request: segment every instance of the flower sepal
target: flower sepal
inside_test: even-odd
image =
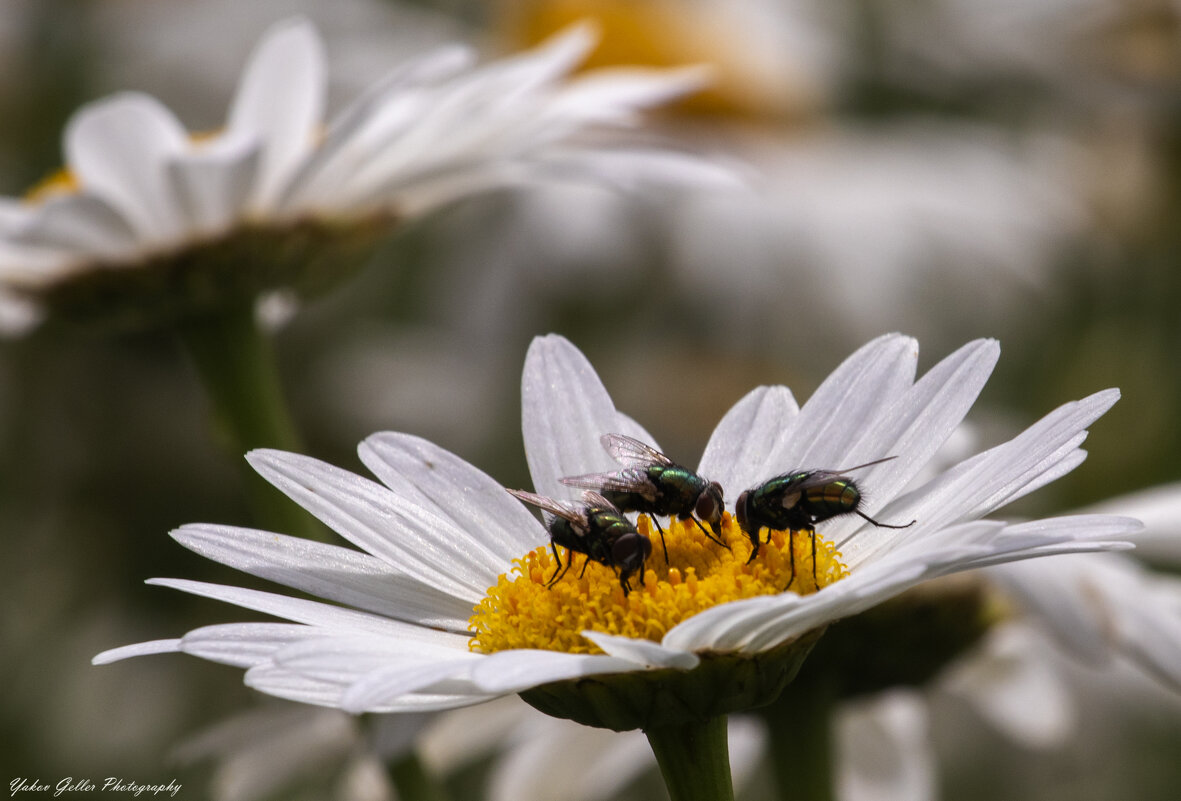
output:
[[[643,730],[705,722],[718,717],[771,704],[794,678],[823,631],[817,629],[779,647],[756,654],[718,653],[700,654],[700,663],[691,670],[665,669],[619,674],[597,675],[540,685],[520,693],[522,699],[545,714],[574,721],[584,725],[618,731]]]

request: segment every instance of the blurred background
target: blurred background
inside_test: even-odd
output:
[[[1060,404],[1112,385],[1124,399],[1092,429],[1087,463],[1012,513],[1058,513],[1181,476],[1181,5],[1165,0],[744,0],[0,0],[0,193],[17,197],[61,164],[60,131],[79,104],[125,88],[151,92],[197,131],[218,127],[247,53],[267,25],[294,12],[312,17],[326,39],[335,109],[407,56],[458,38],[492,55],[519,49],[584,16],[598,16],[605,40],[592,63],[714,64],[714,88],[652,118],[650,129],[661,142],[735,166],[748,184],[738,191],[620,192],[582,184],[489,194],[451,206],[391,238],[358,278],[306,307],[275,335],[284,381],[309,454],[361,472],[354,445],[373,430],[402,430],[433,439],[513,487],[529,484],[519,433],[519,372],[531,337],[556,330],[587,353],[620,407],[644,423],[673,458],[693,464],[718,418],[755,384],[787,383],[801,402],[844,356],[876,334],[897,330],[920,337],[924,369],[973,336],[1000,339],[1003,359],[971,417],[985,444],[1011,435]],[[145,781],[180,777],[196,798],[209,770],[170,762],[178,741],[255,701],[236,670],[174,655],[91,668],[94,653],[127,642],[174,636],[198,625],[241,619],[236,610],[141,583],[153,575],[241,583],[243,578],[183,550],[166,533],[186,521],[250,524],[236,464],[212,438],[204,395],[175,342],[160,333],[108,335],[48,325],[0,345],[0,562],[6,567],[0,635],[0,762],[4,778],[120,775]],[[1079,671],[1088,692],[1077,735],[1067,746],[1031,751],[1006,742],[953,702],[935,706],[942,794],[949,798],[1175,799],[1181,787],[1181,703],[1140,677],[1105,680]]]

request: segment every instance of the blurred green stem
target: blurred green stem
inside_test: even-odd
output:
[[[655,727],[645,731],[661,770],[671,801],[733,801],[734,797],[729,758],[726,717],[720,716],[701,723]]]
[[[399,801],[450,801],[446,791],[425,768],[416,753],[412,751],[394,760],[388,768]]]
[[[777,787],[777,797],[785,801],[833,801],[835,797],[832,720],[835,709],[835,694],[813,682],[790,684],[776,702],[760,710],[770,732],[769,755]]]
[[[258,525],[280,532],[320,540],[327,540],[325,530],[298,505],[288,499],[249,468],[243,457],[251,449],[263,447],[300,451],[300,442],[286,405],[270,342],[256,324],[253,306],[246,306],[185,321],[178,326],[179,335],[197,370],[209,398],[214,425],[225,446],[243,470],[246,493]]]

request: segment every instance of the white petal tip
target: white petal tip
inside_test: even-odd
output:
[[[174,653],[180,650],[181,639],[174,638],[151,641],[107,650],[93,657],[91,661],[92,665],[103,665],[138,656],[165,653]]]

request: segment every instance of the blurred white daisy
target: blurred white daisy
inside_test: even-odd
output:
[[[1071,516],[1011,524],[979,518],[1072,470],[1083,461],[1086,427],[1115,403],[1119,392],[1110,389],[1061,407],[1018,436],[912,487],[913,479],[960,424],[991,372],[1000,348],[987,339],[967,344],[916,380],[917,342],[889,334],[854,352],[800,408],[786,387],[759,387],[740,400],[713,431],[699,471],[722,485],[729,499],[777,474],[807,466],[836,469],[894,456],[857,473],[879,521],[917,520],[903,530],[882,530],[851,514],[822,523],[812,551],[808,537],[770,531],[755,560],[747,561],[753,545],[728,513],[722,522],[726,549],[703,537],[691,522],[666,524],[667,558],[649,558],[640,587],[625,595],[613,570],[596,563],[553,584],[548,530],[490,476],[429,442],[406,434],[376,434],[360,445],[360,459],[384,481],[381,485],[305,456],[257,450],[248,457],[261,474],[362,551],[227,526],[190,525],[173,532],[178,542],[212,559],[334,602],[325,603],[248,589],[175,579],[150,581],[291,620],[209,626],[180,637],[118,648],[96,656],[96,664],[144,654],[180,651],[247,669],[246,684],[276,696],[354,711],[419,711],[462,706],[517,692],[545,711],[578,719],[586,684],[641,682],[647,709],[611,708],[607,725],[619,729],[644,726],[673,707],[682,715],[687,696],[704,705],[692,715],[713,717],[742,707],[757,669],[798,659],[827,623],[858,613],[931,577],[1030,557],[1125,547],[1138,522],[1117,516]],[[636,422],[617,411],[588,361],[566,340],[553,335],[533,342],[523,376],[523,430],[528,462],[538,493],[559,499],[571,491],[558,478],[616,467],[598,442],[603,432],[620,432],[653,442]],[[712,693],[661,699],[709,675]],[[777,694],[788,674],[769,671],[767,693]],[[731,679],[742,691],[720,686]]]
[[[208,762],[214,767],[209,795],[217,801],[261,801],[294,786],[324,786],[329,778],[334,798],[375,801],[398,797],[385,766],[414,750],[429,774],[440,781],[480,760],[490,761],[486,797],[492,801],[563,799],[570,801],[598,801],[616,797],[620,791],[657,767],[651,750],[638,731],[619,735],[544,716],[513,696],[493,702],[439,713],[373,716],[362,725],[358,718],[336,710],[292,704],[272,704],[229,718],[191,737],[174,750],[173,758],[181,764]],[[750,780],[763,755],[766,732],[758,720],[738,715],[729,721],[729,741],[735,786],[739,789]],[[578,753],[577,763],[565,757]]]
[[[925,688],[900,688],[852,703],[841,714],[855,730],[879,727],[876,750],[893,752],[895,758],[884,763],[859,744],[856,732],[838,738],[838,776],[857,775],[867,791],[841,795],[843,801],[859,798],[896,799],[933,798],[938,758],[929,720],[940,698],[953,697],[967,703],[980,719],[1024,749],[1062,749],[1079,731],[1084,690],[1070,664],[1083,668],[1100,683],[1121,684],[1133,671],[1154,681],[1166,691],[1181,692],[1181,580],[1165,573],[1154,573],[1124,554],[1079,554],[1033,564],[1008,563],[983,570],[976,576],[1002,594],[1010,615],[987,634],[977,647],[962,655]],[[1178,520],[1178,488],[1168,486],[1106,501],[1098,507],[1146,516],[1144,539],[1175,537]],[[878,727],[885,720],[906,721],[906,725]],[[918,791],[908,776],[928,787]]]
[[[635,124],[638,111],[699,87],[705,78],[701,69],[604,71],[566,80],[596,41],[588,26],[574,27],[532,51],[475,68],[467,47],[441,48],[407,61],[325,124],[324,119],[325,68],[321,42],[311,23],[298,18],[275,25],[263,38],[245,68],[223,129],[204,135],[190,135],[168,109],[147,94],[124,93],[89,104],[73,115],[63,136],[67,168],[22,199],[5,199],[0,206],[0,292],[34,307],[83,318],[156,313],[163,317],[255,298],[260,292],[288,286],[314,291],[354,265],[391,229],[440,205],[490,187],[582,175],[621,184],[649,177],[671,180],[720,179],[720,171],[668,152],[605,146],[587,134]]]

